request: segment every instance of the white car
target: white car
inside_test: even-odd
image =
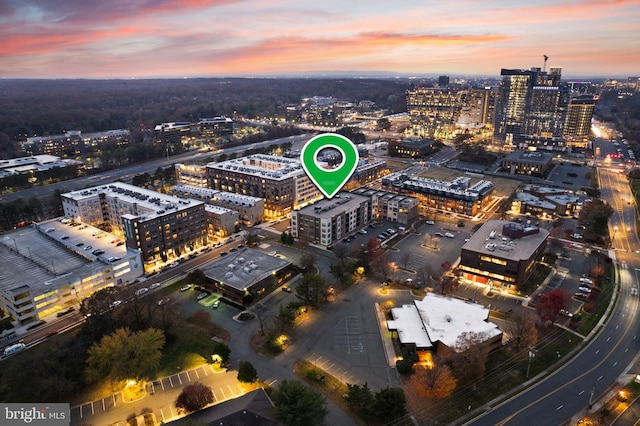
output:
[[[274,256],[278,253],[276,251],[272,251],[268,253],[268,255],[273,256]]]
[[[161,283],[153,283],[150,287],[150,289],[154,289],[160,287]]]
[[[143,287],[135,291],[136,296],[140,296],[143,295],[149,291],[149,289],[145,287]]]
[[[582,277],[579,279],[580,283],[592,284],[593,281],[591,279]]]
[[[428,220],[425,222],[427,225],[434,225],[435,223],[434,221]]]
[[[454,238],[455,236],[455,235],[449,232],[446,232],[444,235],[445,237],[450,238]]]

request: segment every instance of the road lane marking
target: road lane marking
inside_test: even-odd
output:
[[[179,373],[177,376],[181,385],[183,384]]]
[[[235,394],[233,390],[230,385],[229,383],[228,386],[232,396],[236,395]]]
[[[556,408],[556,412],[557,411],[563,408],[563,405],[560,405],[560,406]]]
[[[597,381],[599,381],[604,377],[602,375],[598,377]]]
[[[276,379],[274,380],[267,384],[270,386],[271,386],[279,380]]]
[[[583,390],[577,395],[581,395],[586,391]]]
[[[219,388],[221,393],[223,394],[223,399],[226,399],[226,394],[225,394],[223,389],[221,388]]]
[[[170,382],[172,389],[174,386],[170,375],[168,378]]]
[[[190,376],[188,371],[186,371],[186,373],[189,383],[191,381]]]
[[[94,405],[92,401],[91,404],[91,411],[93,416],[95,414],[94,409]]]
[[[200,378],[198,373],[196,368],[195,370],[194,368],[194,372],[196,375],[197,379],[199,379]]]
[[[599,349],[595,351],[595,354],[598,354],[600,350]]]

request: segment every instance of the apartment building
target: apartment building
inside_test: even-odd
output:
[[[469,177],[460,177],[450,182],[446,182],[422,177],[410,177],[404,173],[400,172],[385,177],[381,180],[383,189],[415,197],[418,199],[419,215],[430,216],[434,212],[453,213],[474,216],[489,203],[491,195],[495,189],[492,183],[486,180],[481,180],[472,185]]]
[[[127,247],[140,250],[145,264],[173,259],[186,252],[202,246],[207,240],[207,226],[204,203],[193,199],[182,199],[120,182],[62,194],[62,202],[65,216],[75,221],[94,226],[109,227],[113,234],[126,238]]]
[[[344,238],[367,226],[372,220],[372,205],[370,197],[353,193],[341,192],[331,199],[324,199],[312,205],[307,206],[299,210],[294,210],[291,215],[291,227],[293,236],[313,244],[329,247]]]
[[[299,158],[289,158],[260,154],[256,154],[222,162],[206,164],[209,188],[222,191],[262,198],[264,202],[264,219],[277,218],[288,214],[294,209],[298,209],[310,204],[322,198],[322,194],[308,177],[302,168]]]

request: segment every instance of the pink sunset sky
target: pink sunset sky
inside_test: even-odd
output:
[[[624,77],[640,75],[640,0],[567,0],[563,1],[433,0],[426,1],[334,0],[312,1],[266,0],[0,0],[0,78],[116,78],[275,75],[333,72],[384,72],[414,75],[475,75],[498,76],[501,68],[526,68],[543,65],[543,54],[550,57],[547,66],[562,67],[564,76]]]

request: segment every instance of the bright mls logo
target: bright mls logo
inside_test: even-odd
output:
[[[65,403],[40,404],[2,403],[0,406],[0,420],[5,419],[0,422],[3,426],[28,424],[52,426],[68,426],[70,423],[70,405]]]

